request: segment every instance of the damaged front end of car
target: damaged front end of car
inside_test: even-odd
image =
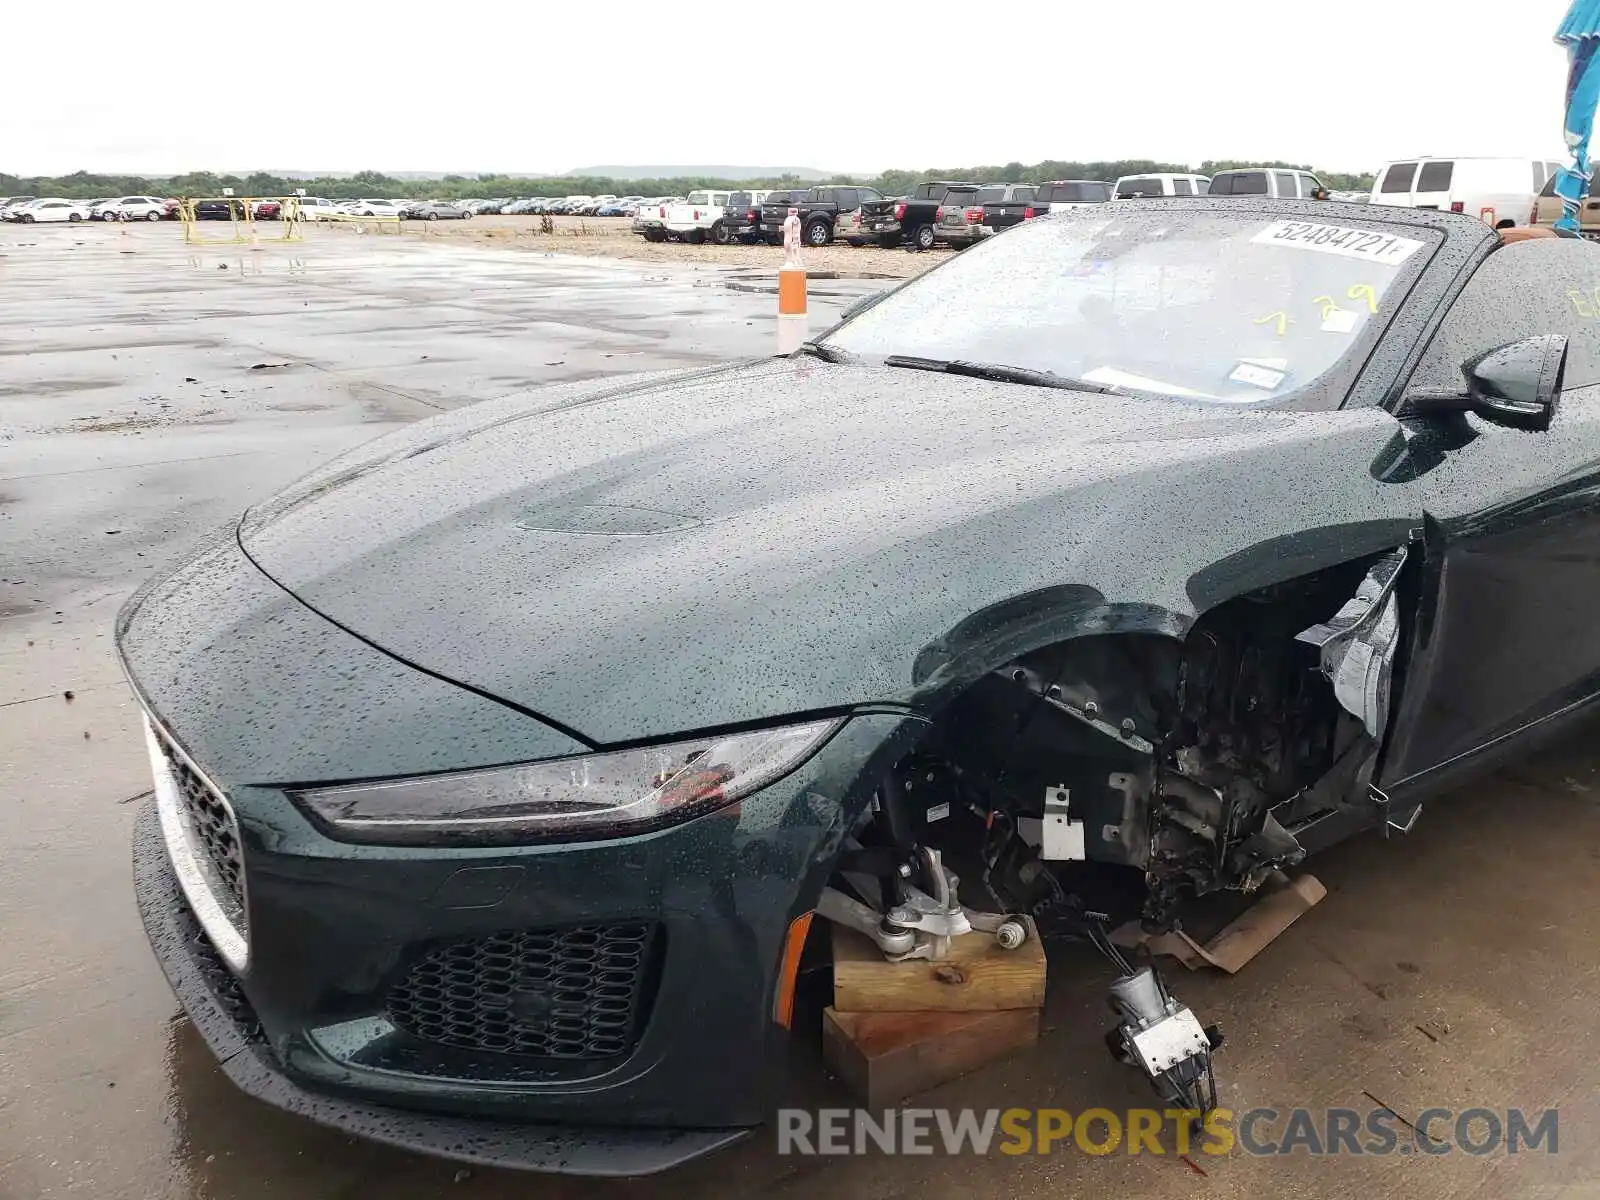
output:
[[[1161,976],[1124,953],[1135,946],[1236,971],[1324,893],[1314,879],[1286,877],[1308,854],[1363,826],[1395,824],[1386,796],[1373,783],[1389,718],[1403,616],[1400,588],[1409,552],[1403,547],[1236,596],[1208,610],[1183,632],[1091,630],[1024,652],[978,678],[935,716],[928,738],[889,772],[850,841],[818,912],[871,936],[888,959],[939,958],[953,935],[984,929],[1011,947],[1025,928],[1091,942],[1118,970],[1109,998],[1119,1024],[1106,1037],[1113,1055],[1140,1070],[1168,1102],[1205,1112],[1217,1102],[1210,1060],[1222,1037],[1173,997]],[[1203,946],[1184,929],[1184,913],[1204,898],[1228,892],[1259,900],[1266,915]]]

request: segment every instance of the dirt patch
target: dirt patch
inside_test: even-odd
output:
[[[539,216],[487,216],[460,221],[403,222],[399,237],[473,245],[599,257],[708,266],[739,266],[772,272],[783,264],[782,247],[737,244],[726,246],[670,242],[650,243],[632,232],[629,218],[554,217],[552,233],[542,232]],[[804,249],[802,258],[808,272],[830,272],[844,278],[910,278],[945,260],[953,252],[943,249],[921,252],[837,243],[830,246]],[[348,233],[360,226],[329,223],[325,228]]]
[[[205,419],[220,415],[220,409],[205,409],[189,413],[131,414],[124,416],[101,416],[97,414],[75,419],[72,423],[53,432],[138,432],[151,429],[190,424],[226,423],[230,418],[225,418],[220,422],[210,422]]]

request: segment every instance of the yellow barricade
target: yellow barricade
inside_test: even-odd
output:
[[[386,232],[400,233],[402,224],[399,216],[363,216],[339,213],[326,213],[319,216],[319,221],[355,225],[364,231],[369,227],[380,234]]]
[[[279,205],[278,232],[268,236],[268,240],[285,241],[303,240],[300,230],[302,218],[298,197],[201,197],[180,199],[178,203],[179,219],[183,222],[185,242],[191,244],[257,244],[262,238],[255,215],[256,204],[269,199]],[[195,206],[204,202],[226,203],[230,216],[230,237],[207,237],[200,232]]]

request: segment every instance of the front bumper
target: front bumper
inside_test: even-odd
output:
[[[971,245],[993,235],[994,231],[980,224],[968,224],[963,227],[947,226],[941,223],[935,227],[936,240],[955,246],[962,247]]]
[[[481,1118],[441,1116],[310,1091],[296,1083],[277,1063],[247,999],[212,948],[186,904],[169,864],[153,802],[147,802],[135,822],[133,865],[136,897],[143,924],[161,967],[185,1011],[231,1081],[249,1096],[339,1131],[402,1148],[483,1165],[598,1176],[639,1176],[667,1169],[733,1143],[748,1134],[748,1129],[654,1129],[584,1128]]]
[[[846,834],[886,769],[911,748],[923,723],[898,711],[858,712],[797,770],[734,805],[656,832],[596,841],[495,847],[359,846],[327,838],[289,797],[293,787],[504,764],[580,753],[583,746],[526,715],[412,669],[321,617],[256,570],[229,529],[171,575],[145,586],[118,618],[118,646],[138,697],[172,746],[232,811],[228,859],[241,865],[239,928],[249,940],[237,977],[226,970],[176,889],[166,850],[142,819],[136,852],[140,903],[157,957],[231,1078],[252,1094],[325,1123],[425,1151],[548,1170],[636,1175],[724,1145],[768,1118],[787,1079],[788,1032],[773,1015],[789,924],[814,906]],[[472,983],[465,1038],[416,1015],[427,998],[417,973],[460,946],[493,957],[506,939],[548,939],[642,927],[624,1030],[608,1016],[615,960],[576,953],[552,974],[519,976],[506,999],[484,1002],[485,983]],[[556,1029],[569,985],[585,991],[583,1046],[508,1044],[493,1026],[514,1012],[519,1030]]]
[[[917,722],[886,713],[855,718],[792,775],[726,809],[650,836],[595,843],[457,851],[300,844],[320,836],[258,806],[258,789],[234,791],[246,867],[250,961],[238,978],[223,965],[178,886],[154,811],[141,814],[135,837],[136,891],[149,939],[178,997],[234,1083],[260,1100],[349,1132],[445,1157],[562,1173],[636,1175],[661,1170],[735,1142],[769,1118],[787,1083],[788,1033],[773,1017],[785,937],[791,921],[814,906],[846,831],[869,800],[873,780],[911,746]],[[558,1061],[451,1047],[405,1026],[393,999],[429,951],[546,927],[597,926],[645,918],[663,930],[655,976],[639,1034],[626,1053],[605,1062]]]

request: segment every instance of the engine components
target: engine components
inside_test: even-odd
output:
[[[1107,1035],[1107,1045],[1115,1057],[1141,1071],[1164,1101],[1202,1116],[1216,1107],[1217,1095],[1211,1055],[1223,1041],[1219,1030],[1204,1028],[1193,1012],[1170,994],[1162,977],[1150,966],[1121,975],[1111,986],[1109,1000],[1121,1023]]]
[[[931,892],[908,881],[901,881],[899,898],[882,911],[831,886],[824,889],[815,910],[819,915],[867,935],[891,961],[926,959],[937,961],[947,956],[951,938],[975,931],[993,934],[1001,948],[1009,950],[1022,946],[1028,937],[1026,923],[1015,917],[963,908],[957,896],[959,878],[943,864],[939,850],[919,846],[913,853],[922,868],[919,876],[932,888]]]

